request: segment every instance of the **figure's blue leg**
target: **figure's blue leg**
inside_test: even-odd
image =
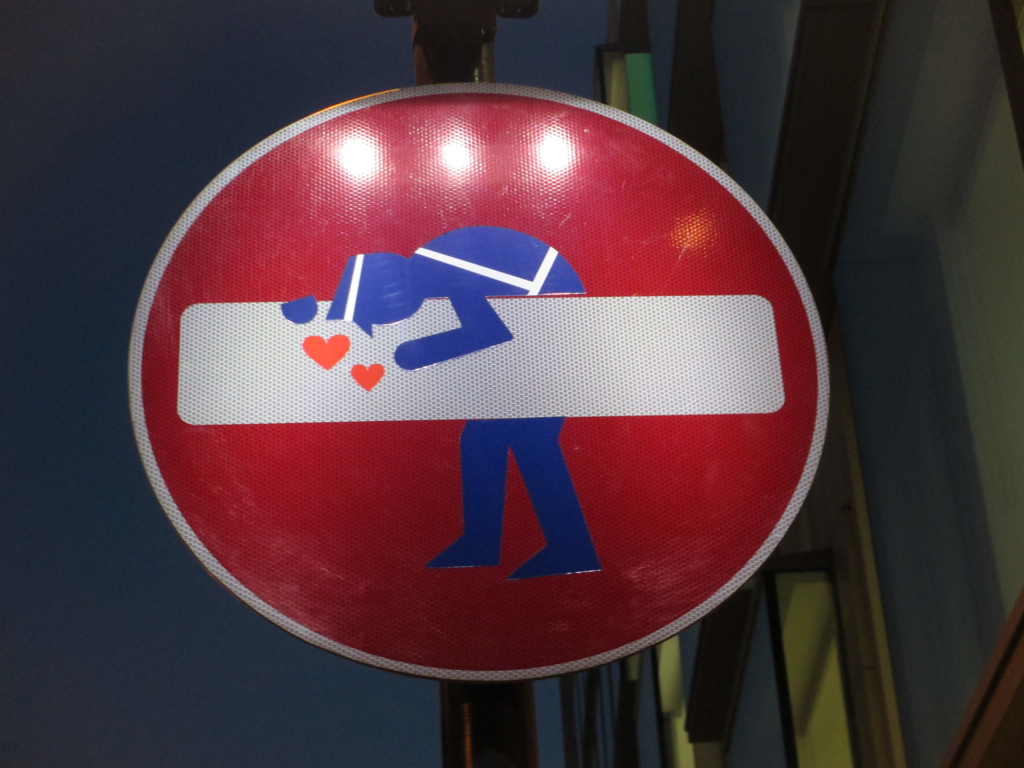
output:
[[[461,537],[427,564],[431,568],[499,565],[509,446],[508,437],[502,421],[467,421],[460,440],[464,531]]]
[[[459,328],[402,343],[397,348],[394,355],[397,365],[406,370],[414,370],[461,356],[512,340],[513,336],[483,294],[453,294],[449,298],[461,324]]]
[[[513,452],[547,542],[543,548],[508,578],[514,579],[600,570],[601,566],[581,508],[558,439],[565,418],[512,419],[508,421]]]

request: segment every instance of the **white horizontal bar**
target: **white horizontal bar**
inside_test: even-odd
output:
[[[546,297],[489,300],[514,335],[513,341],[419,370],[405,372],[394,363],[393,351],[400,342],[459,327],[448,300],[430,300],[408,321],[375,327],[372,339],[351,322],[324,320],[329,304],[322,302],[316,320],[298,326],[284,319],[278,303],[195,304],[184,311],[181,322],[178,410],[182,420],[194,425],[593,416],[677,415],[771,413],[783,406],[784,393],[772,307],[766,299],[751,295],[727,296],[613,297]],[[328,371],[310,359],[302,348],[305,337],[347,335],[352,345],[345,357]],[[360,387],[351,375],[353,365],[383,364],[386,374],[370,392]]]

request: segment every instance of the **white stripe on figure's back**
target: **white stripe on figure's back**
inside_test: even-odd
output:
[[[424,248],[420,248],[416,250],[417,254],[440,262],[455,267],[529,291],[533,286],[533,282],[502,272]]]
[[[359,254],[354,258],[356,259],[353,271],[353,275],[348,294],[343,319],[345,321],[353,321],[364,257],[364,254]]]
[[[528,293],[529,297],[538,295],[542,288],[559,253],[552,247],[549,248],[535,276]]]

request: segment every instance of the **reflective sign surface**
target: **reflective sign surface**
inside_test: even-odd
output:
[[[745,194],[711,163],[667,134],[625,113],[575,97],[512,86],[448,85],[386,93],[327,109],[270,137],[222,173],[185,213],[160,252],[140,299],[130,360],[132,409],[140,451],[155,490],[178,531],[212,574],[263,615],[304,639],[353,659],[405,673],[461,679],[516,679],[568,672],[635,652],[692,624],[745,581],[779,541],[807,492],[824,438],[828,388],[824,344],[808,289],[779,235]]]

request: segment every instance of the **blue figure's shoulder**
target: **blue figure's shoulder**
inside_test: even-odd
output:
[[[417,251],[412,260],[417,282],[424,288],[426,297],[450,296],[452,291],[497,296],[533,295],[567,293],[584,293],[584,288],[575,271],[565,258],[549,245],[525,233],[500,227],[477,226],[457,229],[433,239]]]

